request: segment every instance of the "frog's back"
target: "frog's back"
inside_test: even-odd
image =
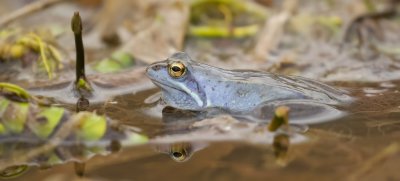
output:
[[[229,70],[219,69],[220,77],[224,79],[223,83],[234,85],[232,89],[236,90],[225,90],[225,92],[237,92],[244,89],[250,92],[250,99],[247,97],[243,97],[243,99],[252,100],[251,95],[257,95],[257,100],[259,102],[252,105],[264,104],[269,102],[291,100],[304,100],[317,102],[323,104],[336,105],[351,102],[352,98],[347,93],[347,92],[317,81],[301,77],[280,75],[264,72],[241,70]],[[241,99],[238,97],[234,97],[231,99]],[[248,102],[244,100],[238,102]],[[251,94],[252,91],[255,94]]]
[[[349,96],[347,91],[341,90],[323,83],[310,79],[302,77],[294,76],[275,75],[271,74],[266,74],[264,82],[269,82],[266,84],[273,86],[279,86],[285,89],[288,89],[296,92],[301,95],[300,99],[307,99],[316,101],[325,104],[330,104],[334,105],[346,103],[351,102],[352,98]]]

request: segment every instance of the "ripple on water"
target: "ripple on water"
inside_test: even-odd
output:
[[[275,109],[280,106],[286,106],[290,108],[289,117],[290,123],[299,124],[313,124],[322,123],[334,120],[343,117],[347,113],[333,106],[312,101],[300,100],[289,100],[287,101],[278,101],[262,105],[253,111],[252,115],[256,120],[261,121],[267,121],[271,120],[274,114]]]

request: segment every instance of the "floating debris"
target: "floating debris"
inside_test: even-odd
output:
[[[9,177],[23,172],[20,168],[14,166],[34,166],[47,167],[72,161],[84,161],[97,154],[106,155],[114,152],[117,150],[115,145],[129,146],[147,143],[148,138],[126,127],[119,126],[116,122],[95,113],[83,111],[78,113],[74,113],[60,107],[39,105],[35,102],[29,100],[37,100],[23,89],[15,85],[9,84],[0,84],[0,85],[7,85],[0,89],[0,146],[1,150],[0,157],[0,168],[2,177]],[[22,102],[9,99],[2,95],[15,92],[15,96],[21,95],[30,98]],[[79,176],[84,173],[77,171]]]
[[[41,30],[31,31],[25,32],[19,29],[11,30],[7,29],[0,32],[0,63],[12,63],[21,62],[22,68],[32,65],[35,73],[40,73],[43,69],[47,74],[48,78],[50,79],[54,78],[57,71],[63,69],[62,56],[55,43],[54,42],[54,35],[48,30]]]

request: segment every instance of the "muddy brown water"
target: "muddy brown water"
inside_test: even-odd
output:
[[[50,168],[41,168],[33,167],[26,173],[11,180],[161,180],[278,180],[400,180],[400,174],[397,170],[398,161],[400,161],[400,95],[400,82],[393,83],[369,84],[346,86],[357,100],[347,108],[347,115],[336,120],[319,124],[310,125],[309,130],[303,134],[309,139],[300,143],[291,144],[284,158],[277,157],[271,144],[256,144],[245,141],[220,140],[211,142],[203,142],[199,141],[187,142],[193,153],[185,162],[178,162],[172,159],[160,146],[152,145],[145,145],[134,147],[126,147],[116,153],[104,156],[96,156],[85,163],[85,176],[81,178],[75,174],[74,163],[68,163]],[[160,107],[155,103],[145,104],[145,99],[159,91],[155,88],[136,93],[116,97],[113,104],[107,104],[96,109],[112,118],[120,121],[124,124],[137,127],[152,138],[176,133],[174,127],[163,121]],[[204,134],[204,138],[210,135]]]

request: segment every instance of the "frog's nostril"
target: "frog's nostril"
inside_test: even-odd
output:
[[[157,71],[161,69],[161,66],[159,65],[155,65],[151,67],[154,71]]]

